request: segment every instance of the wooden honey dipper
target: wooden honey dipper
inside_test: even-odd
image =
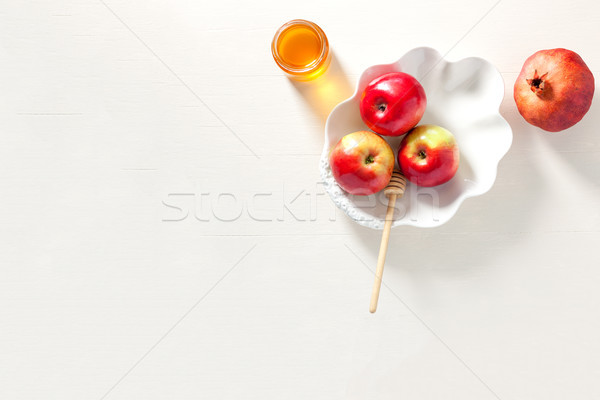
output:
[[[376,312],[382,280],[383,272],[386,256],[395,207],[396,200],[403,196],[406,186],[406,179],[400,171],[394,169],[390,181],[384,190],[384,194],[388,197],[388,204],[379,252],[374,282],[372,292],[369,311],[372,313]]]

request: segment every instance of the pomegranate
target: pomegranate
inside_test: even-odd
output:
[[[526,60],[514,86],[514,98],[519,111],[526,121],[533,125],[550,132],[557,132],[568,128],[580,121],[590,108],[594,92],[595,84],[593,75],[581,57],[573,51],[561,48],[546,50],[541,50],[533,54]]]

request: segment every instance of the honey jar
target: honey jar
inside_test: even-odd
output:
[[[317,78],[326,70],[329,65],[331,58],[328,40],[322,29],[317,24],[305,20],[297,19],[288,22],[279,28],[273,39],[271,48],[274,59],[280,68],[289,76],[295,79],[302,80],[309,80]]]

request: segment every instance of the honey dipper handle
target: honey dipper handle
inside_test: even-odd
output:
[[[379,295],[381,286],[384,267],[386,256],[393,218],[395,208],[396,198],[396,194],[390,194],[388,198],[388,205],[379,252],[375,276],[375,280],[373,286],[369,311],[373,314],[377,308]]]
[[[392,174],[390,181],[384,190],[384,194],[388,197],[388,205],[380,247],[373,288],[370,305],[370,312],[372,313],[376,312],[380,290],[382,282],[382,278],[386,256],[390,233],[392,225],[395,208],[396,200],[403,196],[406,186],[406,179],[402,173],[398,170],[394,170]]]

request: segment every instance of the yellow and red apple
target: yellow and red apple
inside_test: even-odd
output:
[[[400,168],[407,179],[418,186],[430,187],[442,184],[450,180],[455,174],[459,165],[459,149],[454,136],[447,129],[434,125],[422,125],[414,128],[403,138],[398,151],[398,160]]]
[[[358,195],[369,195],[380,191],[389,183],[394,166],[394,153],[386,141],[375,133],[368,131],[358,131],[344,136],[331,151],[329,161],[333,176],[341,188],[351,194]]]

